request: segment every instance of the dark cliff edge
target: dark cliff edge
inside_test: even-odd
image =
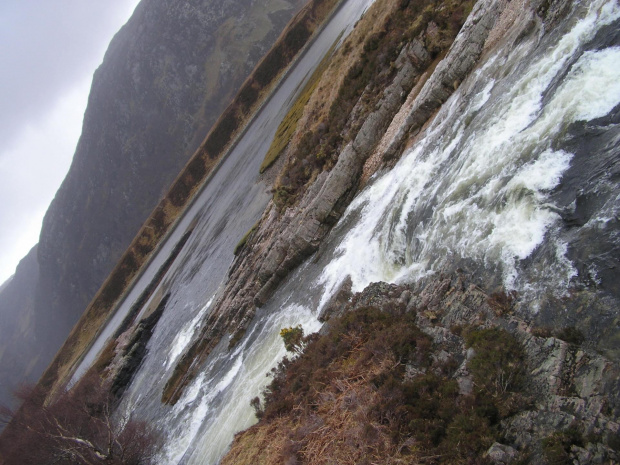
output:
[[[253,4],[239,0],[193,1],[145,0],[139,4],[130,20],[116,35],[110,44],[102,64],[95,73],[84,119],[82,132],[70,170],[45,216],[38,249],[36,267],[19,267],[12,282],[0,295],[6,324],[2,329],[13,334],[22,333],[18,324],[27,324],[30,339],[11,343],[22,348],[19,358],[6,350],[0,354],[0,369],[10,371],[0,402],[9,404],[11,391],[19,381],[34,381],[42,372],[155,207],[167,193],[170,186],[257,63],[271,47],[285,26],[304,4],[301,0],[270,1]],[[142,250],[153,248],[143,241]]]

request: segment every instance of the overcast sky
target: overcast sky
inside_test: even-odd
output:
[[[129,18],[140,0],[0,0],[0,284],[13,274],[17,263],[38,241],[43,216],[68,170],[81,130],[82,120],[94,71],[102,61],[107,46],[113,36]]]

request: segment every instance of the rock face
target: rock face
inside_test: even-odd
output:
[[[617,382],[620,372],[619,364],[579,344],[541,333],[527,321],[515,316],[515,299],[506,294],[489,294],[460,275],[433,276],[415,285],[372,284],[343,303],[333,306],[319,338],[312,336],[304,354],[288,365],[282,376],[276,375],[259,424],[237,436],[225,463],[285,463],[289,455],[301,463],[330,462],[331,453],[368,454],[378,463],[397,463],[395,457],[406,463],[572,463],[576,464],[615,463],[620,459],[619,436],[620,391]],[[369,309],[379,310],[404,326],[410,321],[427,337],[426,342],[415,334],[414,350],[384,368],[385,347],[375,340],[364,345],[364,338],[356,339],[356,332],[366,324],[380,332]],[[327,352],[330,364],[342,367],[343,377],[335,373],[306,389],[315,394],[313,407],[294,404],[292,409],[280,408],[297,392],[295,376],[306,366]],[[389,443],[385,429],[398,422],[398,417],[405,417],[395,444]],[[330,349],[337,341],[349,338],[357,342],[350,351],[332,353]],[[338,442],[338,448],[315,447],[326,434],[330,438],[350,438]],[[435,383],[430,402],[425,399],[422,387],[431,380]],[[342,335],[343,321],[353,321]],[[407,430],[406,421],[416,423],[416,427]],[[280,440],[286,445],[277,453]],[[496,355],[507,347],[503,358]],[[276,395],[274,404],[268,403]]]
[[[482,53],[484,45],[497,19],[505,6],[505,2],[489,0],[483,0],[477,2],[451,48],[446,58],[440,62],[433,74],[425,84],[416,98],[404,122],[400,127],[386,151],[384,157],[389,158],[395,155],[407,137],[418,132],[424,124],[431,116],[448,98],[473,68]]]
[[[304,3],[300,0],[270,0],[259,4],[237,0],[146,0],[140,3],[132,17],[111,42],[103,63],[95,73],[83,125],[83,129],[69,173],[46,214],[38,248],[39,271],[28,270],[28,277],[19,276],[25,269],[18,270],[16,281],[30,280],[26,295],[36,295],[34,324],[38,342],[45,342],[46,365],[138,230],[254,66],[271,46],[289,20]],[[24,294],[23,299],[13,299],[14,306],[7,312],[24,313],[20,301],[27,301]],[[32,357],[24,357],[23,363],[27,364]]]

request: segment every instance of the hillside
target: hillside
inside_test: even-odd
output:
[[[204,137],[259,60],[272,45],[286,24],[302,5],[300,1],[272,0],[255,4],[234,0],[172,2],[168,0],[143,1],[128,22],[112,40],[103,62],[94,75],[81,135],[70,170],[46,214],[38,246],[36,267],[19,267],[11,292],[2,291],[0,313],[7,323],[2,329],[13,336],[1,342],[19,348],[20,357],[10,357],[6,347],[0,354],[2,372],[10,371],[12,381],[2,391],[0,401],[9,404],[11,391],[20,380],[36,381],[138,231],[202,141]],[[29,339],[15,339],[16,334],[28,333]]]

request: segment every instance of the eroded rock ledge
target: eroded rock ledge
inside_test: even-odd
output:
[[[310,336],[304,354],[292,362],[285,362],[274,376],[274,382],[266,391],[266,405],[255,402],[261,422],[236,437],[231,450],[222,463],[341,463],[344,456],[352,463],[414,463],[572,463],[576,464],[615,463],[620,459],[620,426],[617,421],[620,410],[619,365],[580,345],[566,328],[548,335],[515,315],[513,297],[502,293],[489,294],[459,274],[429,278],[425,284],[412,285],[370,284],[363,292],[350,296],[348,303],[336,306],[320,337]],[[323,447],[327,441],[337,441],[338,447]],[[300,381],[304,389],[294,388]]]
[[[288,209],[281,215],[271,202],[262,219],[231,267],[228,283],[202,329],[199,337],[182,356],[164,390],[162,400],[166,403],[175,403],[179,398],[185,385],[193,379],[202,362],[225,334],[232,334],[231,345],[242,337],[256,310],[270,298],[286,276],[305,259],[317,250],[322,240],[340,217],[356,193],[364,164],[380,140],[395,114],[399,111],[407,95],[430,63],[430,57],[421,42],[413,39],[402,51],[395,65],[399,69],[395,77],[386,89],[376,109],[369,115],[353,140],[345,147],[331,171],[321,173],[307,191],[297,206]],[[404,127],[402,135],[412,131],[412,118],[420,123],[428,120],[436,108],[441,105],[473,68],[480,55],[491,28],[505,5],[504,1],[480,0],[467,19],[453,46],[432,75],[414,102],[414,111]]]

